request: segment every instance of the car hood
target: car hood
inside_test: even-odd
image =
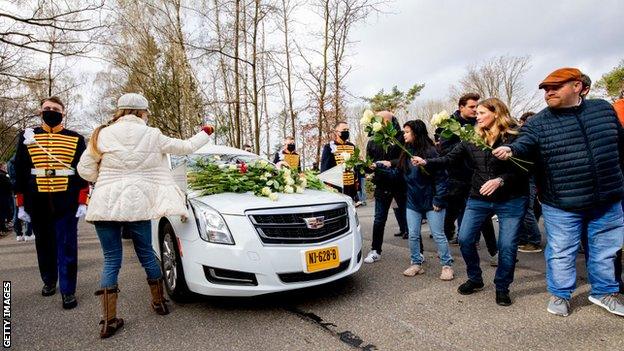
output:
[[[279,193],[279,197],[277,201],[273,201],[265,197],[257,196],[252,193],[224,193],[205,196],[201,196],[196,192],[192,192],[188,194],[189,199],[201,202],[213,208],[222,214],[233,215],[244,215],[246,210],[259,209],[267,209],[287,207],[292,207],[316,205],[343,202],[351,203],[351,199],[343,194],[326,191],[312,190],[307,189],[303,194],[291,194]]]

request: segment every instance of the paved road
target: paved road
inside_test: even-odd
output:
[[[408,279],[401,275],[409,260],[407,242],[391,235],[397,230],[395,221],[389,220],[382,261],[372,265],[364,265],[357,275],[339,282],[311,289],[249,299],[202,299],[188,304],[173,304],[171,315],[164,317],[156,315],[149,308],[149,294],[142,269],[128,242],[124,242],[124,263],[120,276],[120,315],[127,321],[124,329],[107,341],[98,338],[99,303],[93,293],[97,289],[102,262],[100,247],[92,226],[81,222],[79,242],[78,308],[70,311],[62,310],[59,295],[45,298],[40,295],[41,283],[38,274],[34,244],[16,242],[12,236],[0,239],[0,279],[12,281],[12,343],[15,350],[90,350],[113,349],[144,350],[165,349],[196,350],[412,350],[416,349],[477,350],[521,349],[542,350],[620,350],[624,349],[624,318],[617,318],[588,302],[588,287],[582,269],[579,289],[572,300],[573,314],[567,318],[553,317],[545,311],[544,263],[542,254],[520,254],[512,291],[513,306],[505,308],[494,304],[493,268],[483,265],[487,285],[483,292],[470,296],[460,296],[455,289],[466,277],[457,246],[453,248],[457,278],[451,282],[441,282],[433,244],[424,225],[427,274]],[[369,205],[359,210],[365,233],[365,254],[369,248],[373,206]],[[481,256],[488,255],[482,242]],[[579,268],[585,263],[579,255]]]

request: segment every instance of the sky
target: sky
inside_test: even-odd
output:
[[[419,100],[448,98],[450,84],[455,84],[466,71],[466,67],[499,55],[532,56],[532,66],[526,75],[526,86],[537,91],[537,84],[554,69],[566,66],[579,68],[595,81],[624,59],[624,0],[522,0],[508,0],[504,1],[484,0],[463,1],[457,0],[395,0],[386,7],[386,13],[370,18],[354,30],[352,38],[356,41],[352,63],[354,68],[347,81],[348,88],[356,96],[370,96],[382,88],[389,89],[395,84],[403,91],[415,83],[426,83]]]

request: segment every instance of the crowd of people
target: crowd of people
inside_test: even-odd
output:
[[[370,153],[375,160],[373,181],[389,194],[394,190],[404,195],[406,199],[396,199],[397,206],[405,206],[410,250],[410,264],[403,274],[411,277],[424,273],[422,253],[421,219],[426,217],[436,245],[442,270],[440,276],[442,280],[453,280],[452,259],[449,253],[449,245],[458,242],[469,278],[457,288],[458,294],[469,295],[483,289],[484,285],[477,247],[482,233],[497,267],[494,281],[497,305],[505,306],[513,304],[509,292],[514,276],[517,252],[541,252],[541,237],[537,219],[543,215],[546,234],[547,289],[551,295],[546,311],[559,316],[569,316],[571,295],[576,287],[576,255],[584,251],[591,286],[590,301],[617,315],[624,316],[622,269],[622,249],[624,237],[623,197],[624,193],[624,133],[621,123],[624,119],[609,102],[599,99],[586,99],[592,81],[577,68],[561,68],[549,74],[538,86],[544,91],[547,107],[538,113],[527,112],[518,119],[513,118],[507,106],[497,98],[483,98],[470,92],[459,99],[458,108],[452,117],[462,125],[472,125],[485,146],[462,140],[457,137],[446,138],[436,135],[436,144],[429,136],[422,121],[409,121],[403,125],[403,141],[413,157],[408,157],[407,152]],[[385,224],[387,213],[383,198],[374,194],[379,201],[375,211],[372,247],[364,261],[369,264],[380,260],[383,230],[376,229],[377,224]],[[494,215],[497,219],[499,231],[496,239],[492,221]],[[394,118],[383,111],[380,115],[390,124]],[[389,187],[386,182],[388,175],[397,173]],[[460,229],[455,237],[455,221]]]
[[[542,252],[542,238],[537,221],[542,215],[546,234],[547,289],[551,295],[546,311],[563,317],[570,314],[570,298],[576,287],[576,254],[584,248],[591,291],[589,301],[623,317],[622,249],[624,238],[624,129],[624,99],[613,105],[604,100],[586,98],[592,81],[575,67],[554,70],[538,86],[544,90],[547,107],[537,113],[527,112],[516,120],[502,100],[467,93],[460,98],[453,118],[461,125],[471,125],[485,146],[447,136],[438,129],[432,139],[423,120],[411,120],[401,125],[390,111],[377,111],[384,122],[401,131],[397,141],[405,147],[385,147],[369,140],[365,153],[374,161],[366,171],[374,183],[375,206],[371,249],[363,262],[371,264],[380,260],[387,218],[393,203],[399,228],[397,235],[408,239],[410,256],[404,275],[411,278],[425,273],[421,226],[426,221],[437,250],[441,279],[448,282],[456,277],[450,245],[459,245],[468,278],[457,288],[459,294],[470,295],[485,287],[477,246],[483,234],[492,265],[497,266],[494,281],[497,305],[511,306],[510,288],[514,278],[517,252]],[[127,234],[145,271],[154,312],[163,316],[169,313],[163,289],[163,275],[152,250],[150,220],[170,215],[188,215],[183,199],[168,170],[166,154],[187,155],[206,144],[214,128],[205,125],[200,132],[186,141],[165,136],[156,128],[148,127],[149,103],[141,94],[130,93],[119,97],[113,118],[95,130],[88,144],[80,134],[62,127],[66,107],[57,96],[44,99],[39,110],[41,125],[20,133],[15,156],[0,168],[1,231],[12,222],[18,241],[35,241],[43,296],[55,296],[58,283],[63,309],[76,308],[77,248],[77,225],[81,216],[94,225],[105,259],[98,291],[102,310],[100,337],[111,337],[125,322],[117,316],[118,276],[122,259],[122,234]],[[347,122],[338,122],[333,129],[330,142],[323,146],[319,171],[335,168],[356,152]],[[352,197],[357,205],[365,202],[364,177],[345,169],[339,190]],[[302,166],[293,137],[287,137],[273,159],[275,164],[301,170]],[[498,221],[498,238],[493,225],[493,217]],[[512,160],[522,160],[524,168]]]

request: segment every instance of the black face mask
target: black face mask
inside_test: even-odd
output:
[[[346,142],[349,138],[350,136],[349,131],[344,131],[340,132],[340,138],[341,140]]]
[[[287,149],[290,153],[291,152],[295,151],[296,147],[295,148],[295,144],[289,144],[287,145]]]
[[[49,110],[46,110],[42,111],[42,116],[43,120],[49,127],[53,128],[59,125],[62,121],[63,117],[62,113],[54,111]]]

